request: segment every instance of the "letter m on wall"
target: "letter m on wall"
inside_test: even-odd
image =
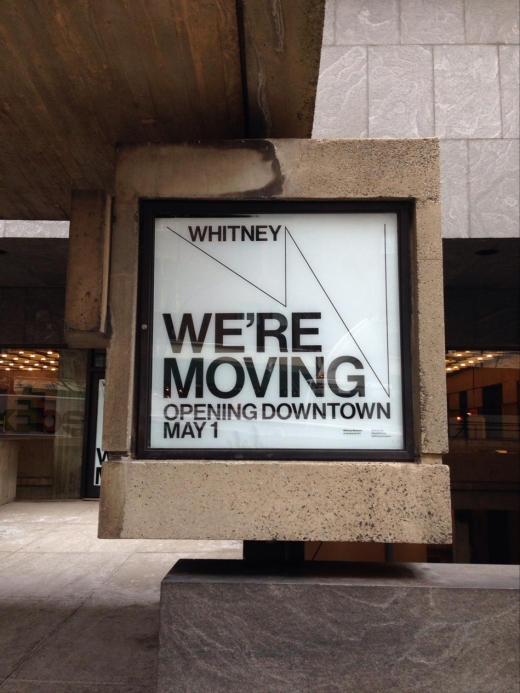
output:
[[[185,379],[183,383],[176,358],[164,358],[164,389],[163,394],[164,398],[172,398],[172,374],[175,385],[175,389],[179,398],[187,398],[194,378],[195,378],[195,398],[203,398],[203,358],[195,358],[191,359]]]

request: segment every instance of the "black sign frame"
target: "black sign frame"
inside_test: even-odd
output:
[[[139,239],[139,269],[136,341],[137,425],[136,453],[138,459],[180,459],[314,461],[382,461],[411,462],[417,458],[414,418],[413,345],[412,239],[411,235],[414,206],[410,201],[320,201],[254,200],[162,199],[160,200],[140,200]],[[218,448],[180,449],[150,447],[150,423],[152,368],[152,345],[153,331],[147,328],[153,324],[155,219],[162,218],[231,216],[236,214],[291,213],[321,214],[326,213],[393,213],[397,214],[398,236],[399,298],[400,314],[404,447],[398,450],[362,449],[293,449],[277,448],[226,449]]]

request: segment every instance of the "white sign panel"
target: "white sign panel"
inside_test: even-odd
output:
[[[291,213],[195,218],[161,218],[155,220],[153,300],[151,396],[149,445],[151,449],[291,450],[402,450],[404,446],[401,341],[400,331],[397,214],[393,213]]]

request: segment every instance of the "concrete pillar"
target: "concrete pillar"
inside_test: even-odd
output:
[[[18,445],[16,441],[6,440],[0,440],[0,505],[11,502],[15,499],[16,493],[17,470],[18,460]]]
[[[65,312],[65,335],[68,345],[72,348],[104,348],[107,344],[108,331],[107,310],[111,215],[111,198],[103,191],[87,190],[73,192],[72,198]]]
[[[56,407],[57,417],[56,432],[54,443],[53,484],[53,498],[58,499],[80,498],[81,492],[84,420],[87,362],[87,352],[83,350],[61,350],[58,377],[57,403]]]

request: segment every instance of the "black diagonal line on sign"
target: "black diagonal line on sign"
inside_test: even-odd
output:
[[[377,380],[387,395],[390,396],[389,393],[379,378],[373,367],[349,329],[342,317],[323,286],[309,263],[290,232],[286,226],[286,231],[289,235],[291,239],[307,265],[333,308],[337,314],[348,333],[356,345],[363,357],[366,361]]]
[[[388,311],[388,297],[387,274],[387,245],[386,224],[384,224],[384,253],[385,275],[385,298],[386,320],[386,341],[387,363],[388,391],[388,395],[390,398],[390,389],[389,354],[389,334]]]
[[[285,226],[284,241],[284,270],[285,278],[284,276],[285,294],[285,306],[287,306],[287,229]]]
[[[286,303],[280,301],[238,273],[208,253],[197,246],[169,227],[166,228],[193,247],[201,252],[228,270],[266,295],[281,305],[286,307]]]

